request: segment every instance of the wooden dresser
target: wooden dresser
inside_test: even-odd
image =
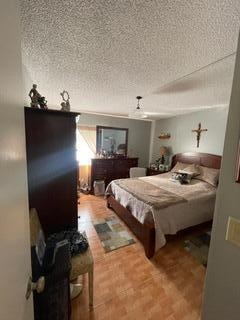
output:
[[[91,171],[91,181],[92,191],[93,189],[93,184],[95,180],[104,180],[105,182],[105,186],[107,186],[111,181],[115,179],[128,178],[129,176],[129,171],[131,167],[137,167],[138,165],[138,158],[117,158],[113,159],[99,158],[94,158],[91,162],[92,166]]]
[[[77,197],[78,164],[76,158],[76,121],[77,113],[52,110],[44,110],[25,107],[25,114],[26,142],[29,205],[30,208],[36,208],[45,233],[48,234],[73,227],[77,227],[77,214],[78,210]]]

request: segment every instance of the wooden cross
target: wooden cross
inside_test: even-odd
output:
[[[191,130],[193,131],[191,132],[196,132],[197,134],[197,147],[198,149],[199,145],[202,131],[203,132],[208,130],[206,129],[201,129],[201,123],[198,124],[198,129]]]

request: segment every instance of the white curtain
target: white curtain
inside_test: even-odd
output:
[[[92,152],[94,155],[96,152],[96,128],[94,127],[82,126],[78,126],[79,132],[87,144],[89,148]]]
[[[79,176],[80,184],[81,186],[85,184],[91,185],[91,158],[95,156],[96,152],[96,129],[95,127],[85,126],[78,126],[77,150],[78,155],[79,167]]]

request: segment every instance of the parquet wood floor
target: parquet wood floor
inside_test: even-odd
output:
[[[118,320],[200,320],[202,294],[205,275],[205,268],[187,252],[183,249],[182,245],[183,235],[171,241],[150,261],[145,256],[144,251],[137,239],[135,244],[107,253],[104,252],[99,239],[93,226],[92,220],[97,218],[110,216],[114,214],[112,210],[106,208],[105,200],[91,195],[82,195],[79,210],[79,229],[86,231],[94,258],[94,306],[92,311],[89,311],[88,304],[88,291],[87,276],[83,277],[84,288],[83,292],[79,297],[72,301],[72,320],[101,320],[105,319]]]

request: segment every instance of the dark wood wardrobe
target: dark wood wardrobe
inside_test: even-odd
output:
[[[60,231],[68,228],[77,227],[77,192],[78,164],[76,158],[76,117],[80,114],[71,112],[66,112],[54,110],[44,110],[25,107],[26,148],[27,158],[28,189],[29,203],[29,207],[37,209],[42,226],[46,234]]]

